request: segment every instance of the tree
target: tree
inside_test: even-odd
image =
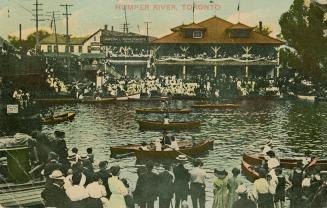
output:
[[[254,31],[258,33],[263,35],[268,36],[272,33],[272,29],[268,26],[262,26],[262,27],[261,29],[259,25],[257,25],[254,29]]]
[[[283,59],[283,65],[287,65],[305,75],[310,76],[317,81],[321,80],[327,76],[326,65],[327,49],[327,39],[324,35],[324,29],[326,29],[327,22],[324,18],[324,12],[318,3],[306,0],[294,0],[294,1],[289,10],[281,16],[279,23],[281,27],[281,34],[288,45],[296,50],[296,53],[291,54],[289,51],[284,51],[283,56],[291,58],[290,60],[281,58]]]
[[[27,36],[27,39],[23,40],[20,41],[18,37],[16,36],[10,36],[9,34],[8,38],[9,42],[13,45],[18,48],[22,47],[23,52],[24,51],[27,51],[32,48],[35,48],[36,42],[36,32],[33,32]],[[40,30],[39,33],[39,39],[41,40],[49,36],[50,34],[50,33],[46,31]]]

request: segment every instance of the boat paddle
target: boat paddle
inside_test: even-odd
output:
[[[194,160],[194,158],[178,150],[174,149],[173,150],[187,157],[192,160]]]

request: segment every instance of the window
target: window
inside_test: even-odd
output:
[[[193,34],[193,38],[202,38],[202,31],[194,31]]]
[[[94,37],[94,41],[97,41],[97,39],[95,35]]]
[[[58,46],[54,46],[54,52],[58,52]]]
[[[47,48],[47,52],[52,52],[52,45],[48,45]]]
[[[83,52],[83,46],[78,46],[78,52],[81,53]]]
[[[70,46],[70,52],[74,53],[74,46]]]

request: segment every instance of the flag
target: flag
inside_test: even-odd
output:
[[[240,1],[239,1],[237,9],[237,11],[240,11]]]

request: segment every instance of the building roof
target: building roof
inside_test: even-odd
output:
[[[71,37],[70,40],[70,45],[83,45],[83,43],[89,38],[87,37]],[[40,44],[56,44],[56,38],[55,34],[51,34],[51,35],[45,38],[40,41]],[[66,36],[61,34],[57,34],[57,38],[58,44],[63,45],[66,43]]]
[[[238,24],[234,24],[230,27],[226,29],[233,30],[250,30],[254,29],[254,27],[250,27],[241,23],[236,23]]]
[[[200,25],[195,23],[191,23],[191,24],[183,26],[183,27],[180,28],[182,29],[206,29],[204,27],[200,26]]]
[[[277,39],[267,36],[262,35],[253,31],[251,31],[248,38],[234,38],[229,36],[227,32],[229,28],[234,27],[239,28],[237,27],[247,28],[251,29],[252,28],[241,23],[235,24],[214,16],[214,17],[208,19],[196,24],[201,27],[206,28],[206,32],[203,37],[204,38],[199,39],[189,38],[185,38],[182,33],[179,29],[183,28],[183,25],[174,28],[173,32],[152,42],[155,43],[161,44],[192,43],[197,43],[204,44],[208,43],[213,44],[211,43],[222,44],[274,44],[279,45],[284,43]]]

